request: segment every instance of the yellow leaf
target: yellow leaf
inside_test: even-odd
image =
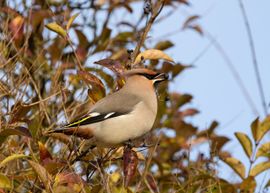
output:
[[[250,172],[250,176],[254,176],[254,177],[263,172],[266,170],[270,169],[270,163],[269,161],[265,161],[265,162],[260,163],[256,165],[252,168]]]
[[[240,132],[236,132],[235,135],[241,144],[247,156],[250,158],[252,155],[253,150],[252,143],[249,137],[245,134]]]
[[[245,192],[249,193],[247,192],[255,192],[256,186],[257,186],[256,181],[253,176],[249,176],[248,178],[244,179],[242,183],[241,182],[240,187],[241,191],[239,191],[244,193]]]
[[[258,139],[257,139],[259,142],[270,129],[270,116],[267,117],[260,123],[258,133]]]
[[[66,30],[69,30],[74,21],[77,17],[79,14],[80,13],[77,13],[73,15],[69,20],[66,26]]]
[[[117,172],[115,172],[111,174],[110,177],[111,181],[115,183],[119,182],[118,181],[121,177],[121,175]]]
[[[253,137],[257,143],[258,140],[258,134],[259,130],[258,132],[259,126],[259,118],[257,118],[252,122],[251,127],[251,129]]]
[[[33,161],[29,160],[28,161],[29,163],[35,172],[38,176],[45,187],[45,188],[47,192],[52,192],[50,191],[51,189],[51,185],[50,187],[52,177],[50,175],[44,167],[37,163]]]
[[[9,189],[12,188],[11,182],[8,177],[5,177],[7,176],[1,173],[0,176],[0,188],[5,188]]]
[[[154,49],[150,49],[140,53],[136,58],[134,63],[135,65],[140,63],[141,62],[146,59],[152,59],[156,60],[159,59],[163,59],[168,61],[173,62],[173,59],[162,51],[160,50]]]
[[[266,157],[270,157],[270,142],[266,143],[262,145],[261,145],[256,154],[256,158],[263,156]]]
[[[0,168],[7,164],[9,162],[17,159],[29,157],[27,155],[21,154],[14,154],[12,155],[11,155],[5,158],[0,164]]]
[[[236,159],[231,157],[226,157],[228,158],[224,158],[223,161],[231,167],[243,180],[245,177],[245,167],[242,162]]]
[[[50,23],[45,26],[50,30],[53,31],[59,35],[63,37],[66,37],[67,33],[66,32],[61,26],[54,22],[52,23]]]

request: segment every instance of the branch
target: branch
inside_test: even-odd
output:
[[[150,30],[153,24],[157,17],[160,13],[162,10],[164,6],[165,0],[160,0],[162,1],[158,1],[154,7],[154,9],[150,18],[143,31],[143,33],[134,51],[133,56],[132,63],[134,62],[137,55],[139,54],[140,50],[140,49],[144,43],[148,33]]]
[[[225,61],[231,72],[235,80],[242,92],[247,102],[250,106],[254,114],[254,115],[258,116],[259,114],[259,113],[254,102],[253,102],[252,98],[249,93],[237,70],[236,70],[235,66],[223,48],[219,42],[208,32],[207,34],[206,32],[206,37],[212,42],[214,46],[218,51],[221,55]]]
[[[261,79],[259,71],[259,68],[256,56],[256,52],[254,43],[252,35],[251,30],[247,16],[244,5],[242,1],[243,0],[239,0],[240,10],[241,8],[243,18],[244,20],[247,33],[249,41],[252,57],[254,67],[255,71],[255,74],[257,81],[259,92],[265,116],[267,116],[267,105],[265,100],[265,96],[264,93]]]

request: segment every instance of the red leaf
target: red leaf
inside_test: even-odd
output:
[[[127,187],[129,187],[128,186],[134,177],[136,172],[138,162],[138,158],[137,153],[128,147],[125,147],[124,149],[123,162],[124,180],[124,186]]]
[[[44,164],[51,161],[52,160],[52,156],[51,155],[45,146],[40,142],[38,142],[40,155],[40,161]]]
[[[98,61],[97,61],[93,63],[101,65],[109,69],[118,75],[122,74],[124,71],[124,69],[120,62],[116,60],[110,59],[105,59]]]

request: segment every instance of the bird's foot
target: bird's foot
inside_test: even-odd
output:
[[[131,140],[130,138],[129,140],[123,143],[123,145],[130,149],[131,149],[136,146],[134,144]]]

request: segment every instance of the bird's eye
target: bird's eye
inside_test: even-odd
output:
[[[142,73],[138,74],[141,75],[145,77],[150,80],[154,79],[155,78],[157,74],[151,74]]]

